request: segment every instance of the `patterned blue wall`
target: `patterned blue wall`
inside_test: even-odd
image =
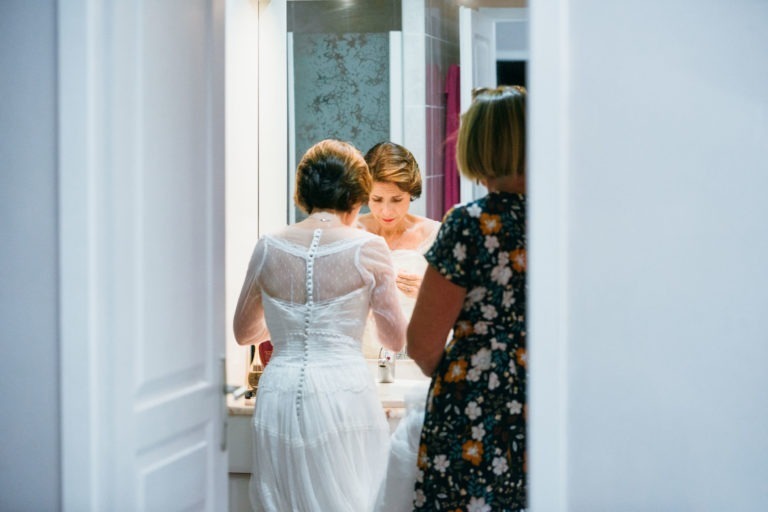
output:
[[[387,33],[305,34],[293,33],[293,48],[296,163],[311,145],[325,138],[337,138],[352,143],[364,153],[376,143],[389,138],[389,39]]]

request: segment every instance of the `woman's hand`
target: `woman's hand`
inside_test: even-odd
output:
[[[408,273],[399,271],[396,278],[396,285],[407,297],[416,298],[420,289],[423,277],[421,275]]]

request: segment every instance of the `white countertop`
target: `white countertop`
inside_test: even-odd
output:
[[[382,406],[389,417],[394,415],[394,418],[403,413],[396,410],[405,408],[404,398],[407,391],[419,386],[427,386],[428,378],[423,376],[412,360],[398,360],[396,364],[395,379],[393,383],[376,383]],[[242,397],[236,400],[229,394],[227,403],[229,414],[237,416],[244,415],[252,415],[256,397],[248,399]],[[372,374],[376,377],[376,361],[370,361]]]

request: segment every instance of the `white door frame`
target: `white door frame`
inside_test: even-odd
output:
[[[568,209],[569,141],[568,122],[569,103],[568,20],[569,0],[556,0],[552,2],[530,2],[530,56],[528,78],[528,216],[529,250],[528,298],[529,379],[528,384],[529,417],[528,430],[529,490],[529,509],[555,512],[566,512],[568,500],[567,472],[568,464],[567,416],[568,298]]]
[[[259,111],[259,181],[258,212],[259,232],[262,233],[277,229],[287,224],[289,203],[288,178],[288,121],[287,110],[288,106],[287,77],[287,11],[286,0],[262,0],[260,4],[259,19],[258,71],[259,77],[270,77],[259,80],[258,89]]]
[[[93,511],[100,500],[95,474],[104,469],[98,466],[99,430],[93,419],[101,413],[99,406],[97,352],[101,348],[96,342],[98,327],[98,315],[95,268],[97,242],[95,235],[98,213],[94,192],[101,147],[96,138],[98,109],[96,95],[96,49],[93,43],[100,29],[98,6],[85,0],[70,2],[66,8],[60,4],[58,11],[59,117],[59,178],[60,318],[60,371],[62,475],[62,509],[74,511],[84,506]]]
[[[225,264],[226,280],[226,317],[227,321],[226,348],[226,373],[228,385],[238,387],[244,384],[248,370],[249,348],[238,345],[229,324],[233,316],[251,254],[259,235],[259,206],[262,202],[260,194],[259,159],[259,51],[259,5],[251,0],[226,0],[226,76],[225,81],[226,121],[226,194],[225,198],[226,218],[226,260]],[[266,181],[262,184],[267,187],[270,182]]]

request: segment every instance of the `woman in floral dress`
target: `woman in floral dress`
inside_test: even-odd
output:
[[[481,182],[490,190],[486,197],[447,212],[436,241],[426,256],[429,263],[408,332],[408,353],[432,379],[420,441],[414,499],[414,510],[492,512],[525,510],[526,503],[526,364],[525,309],[526,305],[525,90],[521,86],[481,90],[462,119],[457,144],[457,161],[463,175]],[[447,346],[443,343],[452,328],[453,336]]]

